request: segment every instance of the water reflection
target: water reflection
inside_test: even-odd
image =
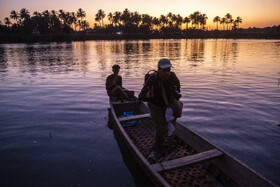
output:
[[[205,61],[204,60],[205,50],[205,43],[203,42],[192,42],[190,48],[191,48],[190,53],[187,57],[187,59],[191,62],[190,65],[193,66],[199,66],[201,62]]]
[[[5,49],[0,47],[0,72],[5,72],[7,68],[7,57],[5,51]]]
[[[230,42],[224,41],[226,42],[217,42],[214,44],[212,57],[214,61],[221,61],[225,66],[230,60],[230,62],[235,63],[238,56],[238,43],[236,42]]]
[[[200,39],[196,40],[153,40],[111,41],[99,41],[77,42],[63,43],[39,44],[22,44],[8,45],[8,47],[0,48],[1,71],[6,71],[8,67],[17,67],[20,72],[25,72],[34,73],[37,71],[58,72],[77,71],[85,73],[89,71],[105,71],[111,68],[112,65],[117,63],[121,65],[122,69],[130,70],[135,69],[141,70],[141,73],[146,72],[151,69],[156,69],[156,63],[160,58],[165,57],[171,59],[176,70],[183,71],[187,67],[194,69],[202,67],[206,68],[210,66],[215,67],[222,65],[224,69],[229,67],[238,62],[239,58],[244,56],[245,51],[240,48],[247,45],[246,49],[248,52],[248,43],[236,40],[205,40]],[[274,45],[269,45],[270,50],[273,50],[275,54],[279,53],[277,46],[280,44],[276,42]],[[254,51],[260,51],[260,46],[254,45]],[[129,71],[125,71],[127,76],[133,76]],[[139,75],[137,72],[135,76]],[[269,50],[268,48],[263,50]]]
[[[59,72],[65,72],[69,71],[78,70],[84,72],[88,71],[87,67],[89,63],[87,54],[88,46],[79,45],[83,48],[78,51],[83,53],[77,53],[77,50],[75,50],[75,44],[69,43],[63,43],[61,44],[46,44],[42,45],[36,44],[28,45],[30,44],[19,44],[13,47],[9,47],[4,51],[2,47],[1,56],[2,56],[1,60],[1,64],[7,63],[9,60],[9,66],[13,67],[17,67],[20,72],[24,72],[35,73],[36,71]],[[77,66],[74,69],[73,66]]]
[[[228,63],[232,64],[236,63],[239,55],[239,43],[235,41],[219,40],[204,40],[199,39],[195,40],[157,40],[109,41],[96,41],[80,42],[41,44],[19,44],[5,48],[1,48],[1,61],[2,71],[8,67],[6,66],[17,67],[20,72],[28,72],[32,75],[38,71],[55,72],[60,72],[77,71],[85,74],[89,71],[105,71],[111,68],[113,64],[120,64],[123,70],[139,69],[141,71],[135,72],[127,71],[123,71],[123,75],[129,77],[141,76],[150,69],[156,69],[156,64],[159,59],[163,57],[171,59],[175,68],[180,71],[184,71],[187,66],[193,69],[199,68],[205,66],[209,66],[210,62],[214,67],[218,64],[215,62],[221,62],[225,70]],[[102,78],[106,77],[106,73],[101,75]],[[9,61],[8,66],[7,61]]]

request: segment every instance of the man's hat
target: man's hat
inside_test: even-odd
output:
[[[170,60],[166,59],[167,58],[163,58],[159,60],[158,64],[158,68],[159,68],[163,69],[172,67]]]

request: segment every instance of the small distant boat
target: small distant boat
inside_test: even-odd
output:
[[[175,125],[174,135],[172,138],[174,143],[171,151],[166,153],[155,161],[149,159],[150,151],[154,142],[154,129],[150,117],[149,110],[145,103],[136,99],[133,101],[122,101],[114,99],[110,99],[111,114],[114,121],[114,126],[139,164],[147,174],[153,183],[157,186],[247,186],[258,187],[277,186],[263,176],[229,154],[208,141],[190,129],[178,122]]]

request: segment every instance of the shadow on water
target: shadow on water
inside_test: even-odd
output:
[[[111,109],[109,107],[108,110],[108,122],[107,124],[108,128],[114,131],[114,135],[120,149],[121,154],[124,161],[131,174],[133,177],[135,184],[140,187],[140,186],[151,187],[155,186],[138,163],[137,162],[130,151],[129,150],[121,136],[121,134],[116,130],[113,117],[111,113]]]

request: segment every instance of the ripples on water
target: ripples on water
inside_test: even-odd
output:
[[[4,184],[39,185],[43,184],[68,186],[72,185],[93,186],[131,186],[135,185],[133,177],[125,165],[113,133],[107,126],[107,109],[109,105],[104,85],[106,78],[111,72],[111,66],[116,63],[120,64],[125,87],[135,90],[136,94],[140,92],[146,72],[151,69],[155,69],[158,60],[163,57],[170,58],[173,64],[173,69],[181,81],[184,106],[184,115],[179,121],[230,153],[270,179],[279,184],[280,166],[279,156],[280,152],[280,128],[276,126],[280,121],[280,89],[279,85],[280,71],[280,40],[148,40],[146,41],[98,41],[63,43],[37,44],[14,44],[0,45],[0,75],[1,83],[0,92],[1,96],[0,103],[0,172],[6,180],[1,180]]]

